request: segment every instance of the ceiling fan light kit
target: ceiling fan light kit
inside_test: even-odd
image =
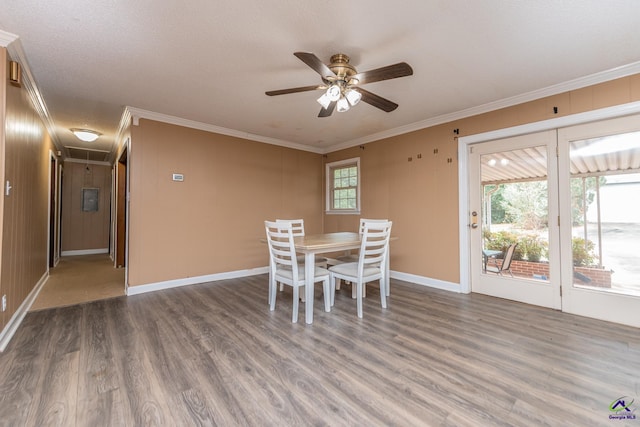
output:
[[[337,111],[340,112],[345,112],[349,110],[350,108],[349,102],[348,102],[346,98],[342,97],[337,101]]]
[[[293,54],[318,73],[323,81],[323,85],[301,87],[271,91],[267,91],[265,95],[272,96],[314,90],[326,90],[316,101],[323,107],[317,117],[329,117],[335,108],[339,112],[346,112],[353,106],[357,105],[361,100],[386,112],[391,112],[397,108],[398,104],[363,89],[358,85],[412,75],[414,70],[406,63],[400,63],[360,73],[349,62],[350,58],[344,54],[336,54],[331,56],[329,66],[322,63],[314,53],[297,52]]]

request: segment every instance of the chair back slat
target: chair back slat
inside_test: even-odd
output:
[[[364,268],[371,266],[379,267],[384,265],[388,251],[388,247],[392,223],[391,221],[385,221],[375,220],[377,221],[364,222],[359,260],[359,274],[362,275]]]
[[[389,221],[386,219],[371,219],[361,218],[360,221],[359,234],[362,236],[364,229],[364,224],[367,223],[385,223]]]
[[[282,222],[283,223],[287,222],[292,224],[293,236],[296,237],[305,236],[304,221],[303,219],[276,219],[276,222],[278,223]]]
[[[294,240],[293,227],[291,223],[286,221],[277,222],[265,221],[265,228],[270,254],[272,269],[285,268],[291,269],[294,280],[298,280],[298,266],[295,249]]]

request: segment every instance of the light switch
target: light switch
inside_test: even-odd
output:
[[[175,173],[173,175],[173,181],[181,182],[184,181],[184,176],[183,174]]]

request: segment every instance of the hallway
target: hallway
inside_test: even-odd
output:
[[[125,268],[115,269],[113,263],[108,254],[91,255],[73,256],[62,257],[58,265],[50,270],[50,276],[29,311],[36,311],[44,309],[74,305],[91,301],[111,298],[124,295]]]

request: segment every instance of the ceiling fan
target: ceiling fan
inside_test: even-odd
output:
[[[344,54],[336,54],[331,56],[329,65],[325,65],[314,53],[297,52],[293,54],[315,71],[320,74],[323,84],[271,91],[267,91],[265,95],[272,96],[315,90],[325,90],[318,100],[322,107],[317,117],[329,117],[336,108],[338,112],[344,112],[361,101],[365,102],[386,112],[391,112],[397,108],[398,104],[366,90],[359,86],[363,84],[413,75],[413,70],[407,63],[403,62],[364,72],[358,73],[355,67],[349,63],[350,58]]]

